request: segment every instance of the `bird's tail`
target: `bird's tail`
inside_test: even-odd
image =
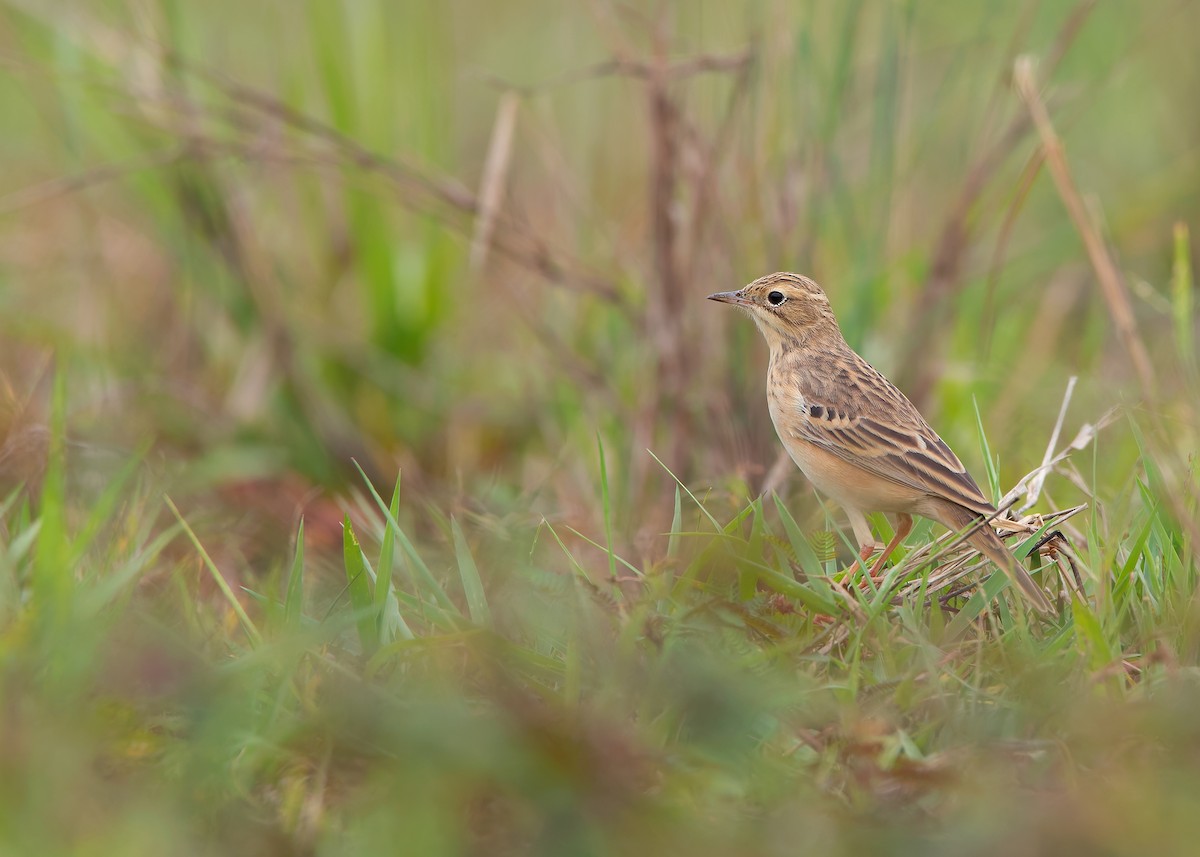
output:
[[[1053,609],[1045,594],[989,524],[982,524],[966,539],[967,543],[978,550],[1005,572],[1013,583],[1036,609],[1043,614],[1053,613]],[[939,511],[943,513],[941,523],[953,529],[961,530],[978,525],[979,515],[955,504],[946,503]],[[944,508],[953,505],[952,509]]]

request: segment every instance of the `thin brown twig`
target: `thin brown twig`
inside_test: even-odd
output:
[[[160,60],[176,70],[206,84],[229,101],[224,117],[243,130],[259,130],[253,123],[253,113],[265,116],[282,126],[329,146],[330,153],[351,166],[388,177],[403,189],[402,201],[411,207],[423,208],[414,197],[424,197],[453,211],[472,217],[479,215],[480,202],[463,184],[449,177],[432,175],[393,156],[385,157],[371,151],[356,141],[317,119],[301,112],[268,94],[229,78],[219,71],[183,57],[165,45],[160,51]],[[501,230],[499,219],[491,247],[551,282],[582,287],[615,304],[623,304],[620,291],[610,280],[590,272],[548,247],[538,234],[506,217]],[[195,119],[191,96],[176,106]]]
[[[1068,381],[1055,425],[1053,429],[1044,454],[1041,466],[1034,476],[1030,478],[1025,500],[1021,510],[1030,508],[1035,505],[1040,495],[1042,487],[1049,472],[1072,396],[1077,380],[1077,376],[1071,376]]]
[[[658,70],[653,63],[620,59],[616,59],[595,65],[590,71],[591,76],[620,75],[650,80],[657,76],[674,81],[705,73],[726,73],[743,69],[752,58],[748,50],[736,53],[723,55],[710,54],[700,55],[673,62],[667,62]]]
[[[313,117],[295,110],[277,99],[245,85],[229,80],[218,72],[179,59],[180,67],[217,89],[233,101],[252,108],[292,129],[328,144],[351,165],[375,173],[385,175],[411,191],[417,191],[455,210],[476,217],[480,212],[480,202],[465,186],[453,179],[431,176],[393,157],[385,157],[369,150],[356,141]],[[552,282],[579,285],[611,302],[620,304],[622,300],[616,285],[605,278],[581,270],[550,249],[537,235],[526,232],[506,219],[501,230],[499,221],[491,244],[493,248]]]
[[[267,94],[232,80],[216,69],[182,56],[172,47],[144,38],[133,38],[77,10],[54,9],[26,0],[7,0],[14,7],[70,37],[78,46],[120,69],[131,56],[152,55],[153,62],[205,83],[235,105],[272,117],[276,122],[326,144],[349,164],[376,174],[384,174],[411,193],[425,195],[455,211],[474,216],[478,210],[478,202],[468,189],[449,177],[431,175],[394,157],[379,156],[332,127],[294,109]],[[533,230],[523,229],[521,224],[507,222],[494,238],[492,246],[511,260],[553,283],[584,288],[621,307],[625,303],[615,283],[554,252]],[[189,134],[193,145],[199,142],[191,93],[176,105],[189,118]],[[131,82],[123,91],[145,104],[149,94]],[[410,194],[401,198],[407,206],[419,209]],[[161,95],[162,81],[158,80],[153,95]]]
[[[649,82],[656,78],[654,63],[628,57],[615,57],[550,79],[534,85],[521,85],[494,74],[482,75],[483,80],[502,90],[519,92],[528,95],[599,79],[614,77],[630,78]],[[703,74],[739,72],[752,62],[753,56],[749,50],[731,54],[704,54],[668,63],[661,69],[660,77],[673,82]]]
[[[681,254],[679,224],[675,212],[676,191],[679,180],[682,118],[671,90],[666,55],[669,42],[669,16],[663,6],[652,32],[651,65],[655,71],[645,82],[651,141],[649,208],[654,278],[645,318],[645,331],[653,345],[656,362],[656,389],[637,418],[644,432],[649,432],[651,426],[666,422],[667,460],[678,461],[682,450],[687,448],[688,420],[681,401],[689,366],[683,355],[683,280],[680,265]]]
[[[192,154],[188,145],[174,147],[159,153],[118,163],[107,164],[95,167],[68,176],[60,176],[27,186],[0,196],[0,218],[49,201],[58,197],[80,192],[102,184],[118,180],[142,171],[156,169],[176,163]]]

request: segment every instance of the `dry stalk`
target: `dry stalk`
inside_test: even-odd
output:
[[[1026,475],[1000,500],[999,511],[991,521],[978,521],[976,527],[993,525],[1000,530],[1003,539],[1017,534],[1024,538],[1042,530],[1051,530],[1089,507],[1085,504],[1045,514],[1019,514],[1011,518],[1005,513],[1025,494],[1026,503],[1022,510],[1028,509],[1039,496],[1046,474],[1067,458],[1072,452],[1084,449],[1095,439],[1097,433],[1116,418],[1115,408],[1104,414],[1095,425],[1084,424],[1068,445],[1054,455],[1073,386],[1072,381],[1063,400],[1058,421],[1052,433],[1042,464]],[[972,529],[959,533],[948,533],[909,553],[890,575],[891,584],[897,588],[896,599],[905,599],[917,594],[923,587],[932,592],[953,584],[987,564],[975,562],[981,557],[977,550],[966,548],[964,542]],[[1058,553],[1070,547],[1064,536],[1043,543],[1039,548],[1054,560],[1060,571],[1064,571],[1063,563],[1058,559]],[[1077,575],[1074,551],[1067,555],[1072,575]],[[926,578],[917,574],[924,566],[935,566],[934,570]],[[949,562],[938,564],[942,559],[960,550],[965,549]],[[1067,585],[1077,589],[1076,582],[1063,575]]]
[[[1063,146],[1038,91],[1031,57],[1024,56],[1017,59],[1014,70],[1015,83],[1039,132],[1047,166],[1059,195],[1084,245],[1118,336],[1142,388],[1143,400],[1153,403],[1157,399],[1158,382],[1151,358],[1139,331],[1128,290],[1100,232],[1090,216],[1073,179]],[[1154,407],[1147,407],[1146,414],[1151,430],[1148,436],[1151,454],[1159,460],[1166,483],[1165,497],[1177,521],[1189,534],[1192,545],[1200,544],[1200,526],[1189,511],[1196,503],[1196,486],[1189,478],[1190,469],[1176,451],[1160,415]]]
[[[1077,382],[1077,376],[1070,376],[1057,419],[1045,452],[1041,467],[1030,477],[1025,502],[1018,511],[1022,511],[1031,507],[1036,504],[1046,477],[1052,465],[1052,461],[1074,388]]]
[[[25,209],[51,201],[59,197],[78,193],[100,185],[119,180],[142,171],[157,169],[175,164],[191,156],[190,147],[185,145],[172,147],[154,155],[133,159],[117,164],[110,164],[85,170],[73,175],[57,177],[24,187],[0,196],[0,217],[17,213]]]
[[[689,353],[687,302],[701,292],[691,286],[708,231],[715,219],[717,177],[747,92],[752,51],[726,55],[706,54],[678,60],[669,59],[671,11],[668,4],[657,5],[652,14],[643,15],[608,3],[595,3],[596,14],[608,27],[612,59],[557,81],[561,83],[602,76],[621,76],[641,82],[646,101],[649,137],[649,207],[651,276],[646,293],[646,310],[639,324],[649,345],[654,368],[648,375],[631,420],[634,450],[654,446],[685,472],[691,467],[688,452],[694,423],[687,399],[698,363]],[[737,74],[722,123],[710,139],[690,124],[678,90],[684,81],[706,73]],[[650,31],[649,57],[638,57],[616,23],[619,11],[633,17],[638,28]],[[649,472],[650,458],[637,455],[630,470],[630,488],[636,494],[642,490]],[[691,188],[691,205],[680,204],[685,183]]]
[[[470,268],[476,272],[482,270],[494,230],[511,158],[512,144],[516,122],[518,98],[514,92],[507,92],[501,95],[480,183],[479,198],[479,213],[470,251]]]
[[[717,180],[748,93],[754,55],[751,49],[729,54],[706,54],[670,60],[670,11],[666,3],[645,14],[607,2],[593,2],[590,7],[612,55],[609,60],[540,84],[535,91],[606,77],[623,77],[639,82],[646,98],[650,152],[649,177],[650,266],[644,315],[636,319],[627,303],[620,306],[643,332],[654,360],[631,416],[632,449],[655,447],[686,472],[692,421],[686,398],[692,384],[696,361],[690,357],[686,327],[688,300],[701,291],[690,286],[704,261],[707,237],[716,220]],[[722,121],[710,137],[689,120],[679,93],[680,85],[695,76],[714,73],[736,75]],[[630,18],[637,29],[650,32],[649,56],[640,57],[620,18]],[[641,490],[649,471],[649,457],[637,456],[632,464],[629,481],[634,494]],[[494,79],[495,84],[513,92],[514,85]],[[681,206],[685,186],[690,204]]]
[[[907,556],[893,578],[897,599],[902,600],[914,597],[924,586],[928,592],[933,592],[960,581],[978,570],[986,569],[990,563],[979,561],[980,554],[972,548],[959,552],[963,541],[957,533],[948,533]],[[996,521],[1005,531],[1001,537],[1016,535],[1026,538],[1044,528],[1050,529],[1087,509],[1087,504],[1077,506],[1044,515],[1027,515],[1015,520],[1005,519]],[[1056,551],[1062,551],[1066,539],[1048,539],[1044,547],[1045,552],[1053,558]],[[916,572],[925,565],[938,564],[926,577]],[[950,557],[946,562],[941,560]]]

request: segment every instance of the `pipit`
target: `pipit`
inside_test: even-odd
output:
[[[770,347],[767,387],[769,411],[778,435],[796,464],[817,489],[843,505],[861,550],[863,566],[877,548],[864,512],[892,513],[896,522],[895,534],[869,571],[874,577],[911,529],[913,513],[929,518],[955,531],[973,528],[966,541],[1000,567],[1035,608],[1044,613],[1052,610],[1046,596],[987,522],[997,512],[950,448],[929,425],[916,408],[894,385],[846,344],[824,291],[812,279],[782,271],[761,278],[739,290],[710,295],[708,299],[736,305],[749,313]]]

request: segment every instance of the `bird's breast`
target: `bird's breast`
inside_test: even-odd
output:
[[[801,368],[794,356],[772,353],[767,375],[767,395],[769,411],[778,434],[783,438],[789,421],[805,413],[808,405],[804,392],[804,381]]]
[[[797,416],[804,413],[807,407],[807,402],[801,390],[793,385],[784,385],[773,383],[769,375],[767,395],[769,412],[777,432],[781,438],[785,437],[785,432],[790,421],[794,420]]]

